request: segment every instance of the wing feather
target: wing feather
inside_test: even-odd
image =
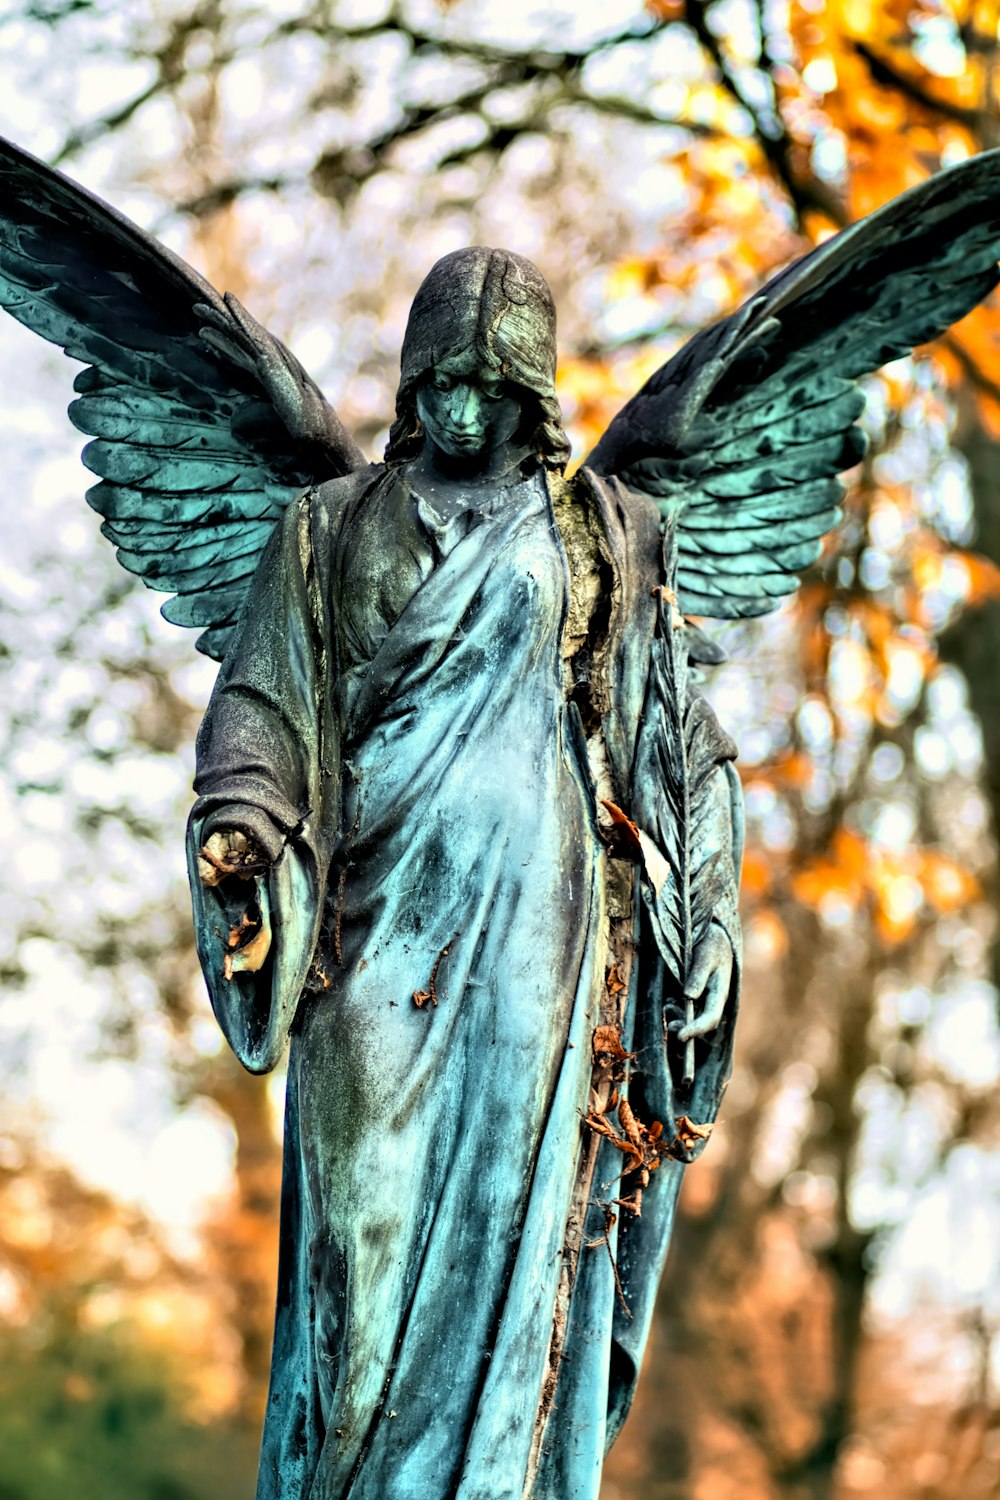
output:
[[[92,508],[111,521],[131,520],[136,521],[146,520],[158,527],[174,527],[185,529],[203,524],[214,525],[229,521],[239,524],[249,520],[277,520],[287,503],[288,488],[272,484],[252,492],[206,492],[200,495],[172,494],[103,481],[87,490],[85,497]],[[301,491],[292,489],[293,495]]]
[[[215,541],[167,552],[154,548],[133,549],[119,545],[118,560],[127,569],[144,577],[151,587],[167,590],[190,591],[185,581],[201,575],[209,575],[214,568],[219,577],[244,576],[248,562],[251,570],[255,569],[261,549],[270,534],[271,527],[245,527],[237,535],[226,535]]]
[[[177,625],[215,629],[235,625],[245,594],[245,587],[226,585],[221,587],[206,586],[194,592],[181,594],[167,601],[160,609],[165,619]]]
[[[741,534],[751,529],[763,549],[773,543],[769,532],[774,531],[773,544],[789,545],[819,540],[839,522],[842,512],[837,508],[824,509],[814,514],[790,519],[782,517],[778,526],[773,528],[756,513],[751,517],[741,517],[741,524],[733,529],[728,526],[728,518],[716,508],[710,511],[711,520],[707,525],[699,513],[699,527],[689,527],[686,542],[689,555],[695,555],[697,551],[725,556],[744,552],[747,539]]]
[[[191,526],[187,525],[152,527],[147,520],[134,521],[104,521],[101,527],[102,534],[116,546],[138,552],[170,552],[180,559],[188,552],[217,542],[227,546],[234,544],[238,538],[246,537],[248,547],[254,538],[258,546],[265,544],[272,528],[270,521]]]
[[[815,517],[819,526],[819,517],[838,509],[845,492],[844,482],[836,475],[771,495],[754,495],[737,507],[718,499],[685,508],[683,519],[686,534],[703,530],[716,531],[722,526],[735,530],[753,530],[760,526],[771,524],[780,526],[787,515],[794,519]]]

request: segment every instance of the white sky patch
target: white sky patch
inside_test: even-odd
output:
[[[966,52],[953,19],[949,15],[916,17],[911,23],[917,35],[912,48],[915,58],[932,73],[940,77],[959,77],[964,71],[967,64]]]
[[[934,1011],[923,1040],[925,1049],[955,1080],[973,1088],[992,1088],[1000,1078],[1000,1030],[997,1023],[997,992],[990,983],[970,981],[960,989],[941,998]]]
[[[450,30],[462,35],[470,31],[469,21],[474,19],[475,35],[498,44],[515,43],[523,47],[528,37],[532,45],[556,48],[583,48],[626,27],[629,23],[643,21],[643,10],[632,0],[577,0],[572,4],[541,5],[535,0],[507,0],[503,6],[485,8],[479,0],[464,0],[453,8]],[[418,0],[407,8],[418,26],[440,24],[441,10],[436,0]]]
[[[137,992],[134,1000],[142,1012],[140,1056],[127,1059],[99,1057],[97,1024],[107,1000],[98,978],[82,974],[76,962],[45,941],[22,944],[21,955],[32,975],[27,987],[6,997],[0,1009],[0,1048],[9,1056],[18,1036],[30,1030],[32,1042],[9,1105],[32,1103],[48,1119],[47,1144],[83,1182],[140,1206],[170,1230],[189,1231],[200,1221],[208,1208],[231,1189],[236,1138],[229,1120],[208,1101],[198,1100],[178,1113],[163,1060],[170,1040],[153,994]],[[213,1038],[204,1037],[206,1053],[217,1045],[218,1033],[212,1021]]]
[[[825,58],[815,58],[808,63],[803,71],[803,81],[809,89],[818,94],[825,94],[835,89],[837,85],[837,76],[835,67],[831,59]]]
[[[925,1190],[886,1250],[872,1293],[875,1309],[902,1318],[913,1314],[924,1296],[955,1306],[983,1306],[995,1317],[1000,1311],[1000,1292],[995,1271],[1000,1259],[1000,1159],[968,1144],[952,1152],[941,1176]]]
[[[170,1227],[183,1231],[202,1218],[206,1210],[231,1190],[235,1163],[236,1139],[232,1125],[222,1112],[204,1101],[197,1101],[171,1120],[153,1139],[145,1152],[145,1184],[138,1197],[150,1215]]]

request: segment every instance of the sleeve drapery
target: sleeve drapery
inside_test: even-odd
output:
[[[321,806],[333,790],[321,767],[326,690],[324,632],[315,598],[310,531],[310,503],[307,495],[290,507],[266,549],[231,646],[224,661],[198,738],[195,789],[198,795],[189,823],[188,848],[197,945],[215,1014],[236,1056],[252,1072],[272,1069],[282,1053],[313,954],[324,901],[326,873],[336,826]],[[254,895],[253,883],[231,877],[212,889],[202,886],[197,875],[197,852],[214,830],[237,828],[253,838],[269,862],[258,897],[270,914],[272,946],[262,970],[225,976],[226,935]]]

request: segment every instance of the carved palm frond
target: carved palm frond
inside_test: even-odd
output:
[[[711,788],[712,777],[722,762],[735,757],[737,749],[702,696],[691,687],[688,664],[688,630],[677,606],[675,590],[678,551],[675,525],[668,521],[663,542],[664,585],[660,589],[659,616],[652,648],[646,700],[637,753],[635,783],[643,805],[643,849],[649,882],[644,891],[658,947],[681,997],[690,974],[694,952],[720,903],[732,870],[718,828],[720,805]],[[686,1044],[683,1083],[693,1081],[694,1043]],[[686,1001],[686,1020],[693,1019],[693,1002]]]

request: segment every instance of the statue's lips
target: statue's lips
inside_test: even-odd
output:
[[[464,448],[470,448],[477,447],[481,444],[482,438],[481,434],[462,432],[456,432],[447,428],[441,428],[441,435],[449,443]]]

